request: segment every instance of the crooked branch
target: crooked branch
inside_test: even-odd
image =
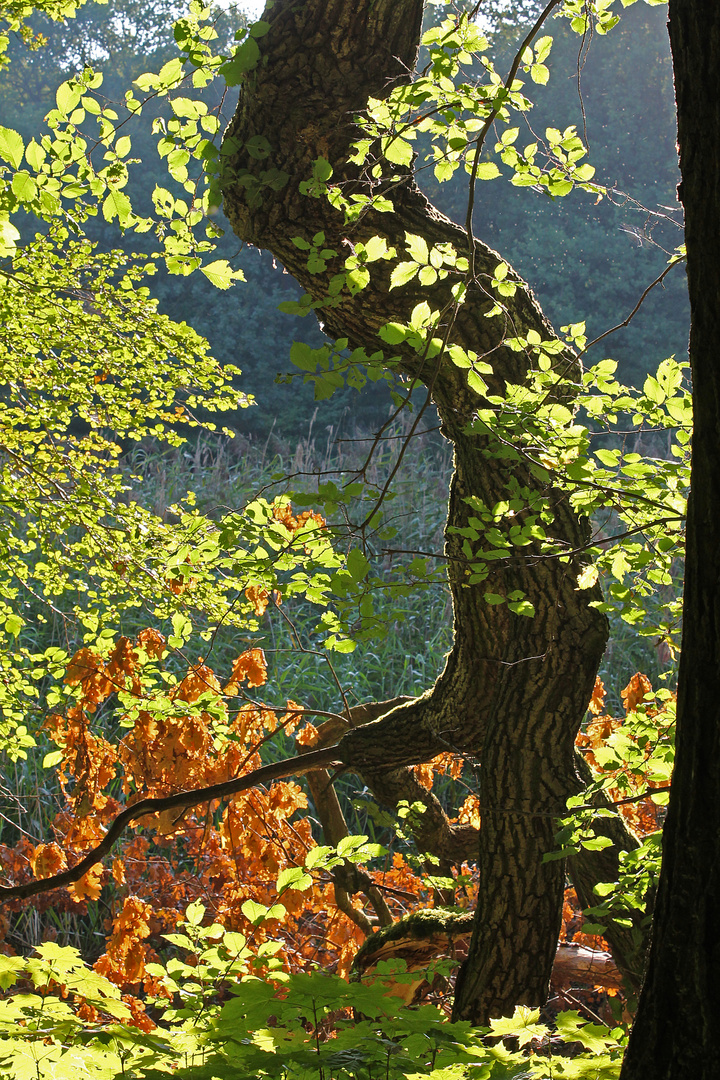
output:
[[[277,779],[303,775],[314,770],[340,765],[336,745],[259,768],[243,776],[224,782],[159,798],[146,798],[123,810],[113,821],[102,841],[74,866],[53,876],[12,887],[0,886],[0,900],[23,899],[72,884],[81,878],[108,853],[127,827],[142,817],[175,809],[180,809],[224,798]]]

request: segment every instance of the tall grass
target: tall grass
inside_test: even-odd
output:
[[[214,519],[244,506],[262,491],[267,499],[291,489],[314,493],[319,482],[332,476],[339,486],[362,470],[369,492],[381,490],[409,428],[404,414],[387,432],[368,463],[371,438],[349,425],[317,427],[314,417],[306,432],[292,443],[272,431],[263,440],[240,435],[233,439],[203,436],[176,449],[138,444],[123,459],[132,497],[166,519],[190,489],[200,510]],[[287,602],[280,611],[269,607],[252,642],[265,648],[270,678],[261,693],[266,702],[282,707],[289,698],[313,709],[341,711],[344,699],[352,704],[424,692],[436,680],[452,642],[452,613],[448,589],[442,580],[433,580],[424,588],[405,592],[389,587],[376,593],[376,608],[386,632],[362,644],[351,654],[329,656],[322,650],[316,628],[318,613],[308,602]],[[450,447],[434,430],[414,439],[382,510],[384,526],[398,530],[388,547],[442,554],[448,483],[452,466]],[[51,822],[62,800],[54,775],[42,769],[43,745],[36,754],[3,768],[0,791],[0,842],[15,844],[23,835],[36,844],[51,837]],[[84,914],[29,908],[14,917],[13,946],[24,951],[47,936],[79,947],[85,956],[93,956],[102,940],[102,902]],[[622,713],[620,693],[636,670],[647,674],[655,685],[663,667],[653,643],[618,618],[612,622],[610,642],[600,672],[608,692],[607,707],[616,714]],[[219,629],[207,660],[221,676],[228,674],[232,661],[251,642],[236,630]],[[50,620],[33,631],[37,650],[53,643],[72,648],[66,625]],[[396,565],[379,542],[374,549],[372,573],[390,583]],[[366,811],[352,812],[350,788],[343,793],[354,827],[375,831]],[[279,744],[270,754],[282,755],[292,748]],[[107,724],[101,710],[96,722]],[[337,526],[348,524],[341,514]]]
[[[200,439],[193,445],[163,452],[140,445],[127,458],[128,474],[136,477],[132,495],[164,518],[191,487],[200,510],[214,518],[240,508],[261,492],[267,499],[291,490],[313,493],[320,482],[331,478],[340,486],[356,476],[361,467],[369,496],[356,515],[361,518],[395,462],[409,424],[403,414],[391,427],[366,463],[373,439],[350,426],[317,428],[314,416],[305,434],[293,443],[271,431],[267,438]],[[351,702],[377,700],[403,693],[420,693],[437,677],[452,641],[451,610],[447,587],[438,580],[412,594],[400,596],[393,589],[376,597],[376,609],[388,632],[353,653],[329,659],[317,652],[318,637],[314,630],[320,614],[306,603],[285,603],[281,613],[270,608],[263,619],[260,637],[269,662],[269,692],[280,700],[289,697],[316,708],[335,709],[342,705],[337,680]],[[415,438],[402,468],[382,509],[383,528],[397,530],[390,546],[398,549],[436,552],[441,559],[451,461],[449,445],[434,431]],[[238,634],[221,629],[212,643],[212,662],[222,668],[238,653]],[[372,574],[390,581],[395,567],[393,558],[371,544]],[[330,524],[347,531],[348,521],[341,512]]]

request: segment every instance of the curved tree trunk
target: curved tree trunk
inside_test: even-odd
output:
[[[574,743],[606,642],[606,619],[588,605],[598,594],[576,589],[584,558],[576,553],[588,540],[588,527],[574,515],[563,492],[535,479],[519,457],[502,459],[489,453],[485,440],[467,429],[482,401],[445,353],[430,362],[400,345],[401,371],[431,387],[445,437],[454,443],[455,466],[450,489],[448,527],[464,528],[473,513],[465,499],[475,495],[491,508],[517,483],[551,508],[553,519],[547,530],[570,553],[566,562],[545,558],[533,547],[516,548],[510,557],[494,563],[489,579],[479,585],[467,585],[467,562],[458,533],[446,533],[448,575],[454,608],[454,644],[438,682],[423,697],[401,704],[379,720],[348,733],[339,743],[339,755],[348,767],[367,776],[403,768],[449,750],[476,756],[481,763],[480,899],[469,956],[457,989],[456,1015],[481,1023],[522,1003],[534,1005],[544,1002],[556,949],[564,881],[563,862],[543,863],[543,855],[553,848],[554,817],[581,785],[574,768]],[[368,212],[351,226],[326,200],[301,194],[300,184],[312,175],[312,161],[322,156],[334,167],[333,181],[350,190],[361,185],[355,168],[345,161],[355,132],[353,118],[371,96],[381,98],[415,66],[423,11],[422,0],[278,0],[265,13],[272,28],[259,42],[262,59],[246,79],[236,115],[224,140],[237,181],[225,187],[225,208],[237,235],[246,242],[271,250],[316,301],[326,297],[329,277],[341,270],[351,245],[378,235],[402,253],[406,232],[423,235],[429,246],[449,243],[466,252],[467,234],[431,206],[410,175],[390,192],[395,213]],[[346,290],[321,312],[326,332],[372,354],[382,347],[377,331],[391,320],[407,322],[414,306],[427,298],[440,311],[451,301],[448,282],[440,282],[430,291],[414,285],[388,291],[393,261],[373,263],[371,283],[356,296]],[[528,357],[503,346],[504,320],[484,317],[494,300],[481,282],[493,276],[501,256],[475,240],[475,278],[455,319],[450,340],[491,359],[495,389],[523,379]],[[527,286],[510,272],[519,288],[506,302],[515,335],[535,329],[544,341],[554,335]],[[324,247],[338,252],[325,273],[309,273],[306,254],[291,241],[295,236],[310,241],[317,232],[325,233]],[[513,614],[505,604],[490,607],[483,598],[488,591],[505,595],[518,588],[535,605],[534,619]],[[242,149],[251,136],[265,136],[270,154],[260,162]],[[251,182],[263,174],[265,183],[259,198]]]

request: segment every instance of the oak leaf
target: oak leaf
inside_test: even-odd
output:
[[[245,596],[251,604],[256,615],[260,617],[264,614],[268,606],[269,600],[269,595],[268,590],[260,586],[248,586],[245,590]]]
[[[76,882],[68,886],[68,890],[75,901],[80,902],[84,900],[98,900],[100,896],[102,888],[102,881],[105,871],[102,865],[98,864],[90,868],[90,869],[85,875]]]
[[[152,628],[148,628],[143,630],[138,634],[137,639],[138,644],[150,659],[158,659],[162,657],[166,647],[166,638],[158,631]]]
[[[597,675],[595,681],[591,698],[588,707],[588,711],[595,716],[599,716],[602,711],[606,693],[603,683]]]
[[[652,692],[652,686],[650,680],[644,675],[640,673],[636,673],[622,692],[621,696],[626,713],[634,711],[643,701],[645,696]]]
[[[225,688],[225,694],[232,695],[236,694],[240,682],[247,681],[249,688],[263,686],[267,681],[267,664],[263,650],[259,648],[254,648],[244,652],[233,662],[231,678]]]
[[[41,844],[35,850],[31,863],[35,877],[40,879],[50,877],[67,868],[67,862],[65,854],[56,842],[48,844]]]

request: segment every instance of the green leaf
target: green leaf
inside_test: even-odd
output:
[[[337,864],[338,861],[333,848],[328,846],[319,846],[310,849],[305,859],[305,865],[306,869],[323,868]]]
[[[103,216],[109,223],[117,217],[118,221],[121,226],[127,224],[132,212],[131,204],[129,199],[122,191],[111,189],[103,202],[102,207]]]
[[[537,63],[542,63],[547,57],[552,49],[553,39],[549,34],[538,39],[535,43],[535,57]]]
[[[482,180],[491,180],[501,175],[500,171],[495,162],[481,162],[477,171],[477,179]]]
[[[24,624],[24,620],[18,614],[13,612],[8,615],[5,621],[5,630],[15,638],[19,634]]]
[[[241,911],[250,922],[254,925],[258,925],[266,919],[269,908],[263,905],[259,904],[252,900],[246,900],[241,906]]]
[[[581,846],[590,851],[599,850],[612,846],[613,842],[609,837],[603,836],[598,836],[581,842]]]
[[[655,377],[648,376],[645,381],[643,387],[643,391],[646,397],[655,404],[662,404],[666,398],[666,394]]]
[[[245,277],[242,270],[237,270],[233,271],[226,259],[219,259],[200,267],[202,274],[218,289],[225,290],[231,287],[235,280],[245,281]]]
[[[115,142],[114,150],[118,157],[121,158],[127,156],[131,149],[131,140],[129,136],[123,136]]]
[[[389,162],[405,166],[410,166],[412,162],[413,149],[410,143],[399,137],[383,140],[383,155]]]
[[[505,1038],[514,1037],[522,1048],[534,1039],[542,1039],[547,1036],[548,1030],[546,1026],[539,1023],[539,1010],[533,1010],[519,1005],[515,1010],[512,1018],[502,1018],[490,1021],[490,1027],[493,1035]]]
[[[468,370],[467,380],[469,388],[481,395],[484,396],[488,393],[488,386],[484,379],[474,370]]]
[[[390,322],[381,328],[378,333],[380,338],[388,344],[393,345],[401,343],[405,340],[407,332],[405,327],[398,323]]]
[[[390,281],[390,289],[392,289],[403,286],[413,279],[418,272],[419,268],[418,264],[414,262],[408,261],[399,263],[392,271]]]
[[[164,64],[158,73],[157,80],[161,85],[168,88],[175,84],[183,75],[183,63],[180,59],[176,57]],[[145,76],[141,76],[136,82],[138,86],[141,86],[141,80]]]
[[[364,267],[358,267],[348,272],[346,276],[347,285],[350,291],[353,295],[367,287],[370,281],[370,272]]]
[[[200,926],[204,918],[206,909],[202,903],[197,901],[189,904],[185,911],[185,921],[188,925],[195,926]]]
[[[333,169],[329,162],[324,157],[320,157],[313,162],[313,178],[323,183],[327,182],[333,176]]]
[[[43,758],[42,765],[44,769],[52,768],[59,764],[63,759],[64,754],[63,750],[55,750],[46,754]]]
[[[56,92],[56,100],[57,108],[65,115],[69,114],[79,103],[82,95],[82,89],[75,86],[71,86],[69,82],[65,82],[59,86]]]
[[[33,139],[28,145],[25,151],[25,156],[26,160],[33,170],[36,172],[41,168],[42,164],[46,157],[46,151]]]
[[[428,245],[424,237],[406,232],[406,240],[408,251],[411,257],[415,262],[425,264],[429,263],[429,252]]]
[[[6,256],[12,254],[16,248],[17,242],[20,238],[20,234],[17,228],[9,221],[4,219],[0,215],[0,255]]]
[[[313,883],[312,877],[301,867],[290,867],[281,871],[277,880],[277,891],[280,896],[286,889],[291,888],[300,891],[305,891],[311,887]]]
[[[25,152],[23,141],[19,133],[12,129],[0,126],[0,157],[11,164],[15,169],[19,169]]]
[[[441,183],[451,180],[457,167],[456,163],[444,159],[437,162],[434,168],[434,177]]]
[[[425,300],[415,306],[411,314],[410,323],[411,328],[415,330],[420,330],[426,327],[431,319],[432,313],[429,305]]]
[[[224,78],[228,86],[232,87],[239,84],[244,74],[255,68],[260,58],[260,50],[254,37],[248,37],[236,50],[233,56],[222,64],[218,70],[220,75]]]
[[[365,555],[358,547],[349,552],[346,565],[348,571],[355,582],[359,582],[364,579],[369,571],[370,565]]]
[[[354,852],[365,845],[368,840],[368,835],[353,835],[342,838],[337,846],[337,850],[338,856],[345,858],[349,857]]]
[[[524,600],[516,602],[508,602],[508,609],[518,615],[530,618],[534,617],[535,613],[534,605],[530,601]]]
[[[12,190],[20,202],[25,203],[32,202],[37,196],[38,190],[36,180],[26,170],[21,170],[14,175],[12,181]]]

